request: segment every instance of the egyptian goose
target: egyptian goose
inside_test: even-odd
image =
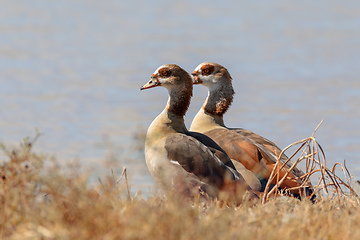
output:
[[[243,178],[236,170],[232,162],[225,152],[213,141],[208,137],[202,134],[188,131],[184,123],[184,116],[189,106],[192,95],[193,84],[190,74],[177,65],[173,64],[167,64],[159,67],[152,75],[150,81],[143,86],[141,90],[148,89],[159,86],[165,87],[168,90],[169,96],[166,107],[155,119],[149,127],[146,135],[145,148],[145,157],[148,168],[155,181],[167,192],[174,193],[192,200],[195,196],[203,200],[213,199],[222,197],[226,200],[230,199],[240,203],[245,192],[249,192],[250,199],[258,198]],[[253,183],[254,188],[259,188],[261,184]]]
[[[261,183],[261,191],[263,191],[267,183],[281,150],[277,145],[267,139],[260,136],[248,130],[240,128],[229,128],[225,126],[223,116],[227,111],[233,100],[234,90],[232,84],[232,79],[227,69],[217,63],[204,62],[196,67],[192,74],[193,84],[201,84],[208,87],[209,91],[207,99],[193,120],[191,125],[190,130],[202,133],[213,139],[220,147],[224,149],[230,158],[234,161],[234,165],[237,167],[236,161],[241,163],[257,176]],[[305,174],[299,168],[295,168],[280,186],[283,189],[289,189],[291,195],[301,199],[302,192],[298,189],[290,190],[301,185],[303,181],[299,178]],[[309,181],[305,190],[305,195],[310,196],[314,192]],[[289,166],[286,166],[280,173],[280,179],[284,176]],[[283,154],[282,161],[288,160]],[[316,196],[311,196],[312,201]],[[274,179],[273,184],[278,179]]]

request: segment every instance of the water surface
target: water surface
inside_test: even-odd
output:
[[[354,1],[230,1],[223,3],[212,1],[88,1],[1,1],[0,16],[0,104],[0,141],[8,145],[15,145],[22,137],[34,135],[37,128],[43,133],[36,146],[37,151],[53,154],[62,162],[70,162],[77,159],[85,165],[96,165],[99,175],[119,166],[108,164],[104,167],[103,162],[110,150],[122,164],[128,166],[131,180],[136,184],[153,184],[145,166],[143,154],[134,151],[132,147],[138,143],[132,139],[135,133],[144,132],[150,123],[165,106],[167,95],[165,88],[157,88],[140,92],[139,88],[146,82],[157,67],[166,63],[177,63],[190,72],[202,61],[214,61],[226,66],[232,75],[236,93],[234,102],[225,119],[228,126],[249,129],[274,141],[282,148],[293,142],[309,136],[323,118],[324,122],[316,134],[317,139],[325,150],[329,163],[342,162],[345,158],[355,176],[360,177],[359,159],[360,153],[360,2]],[[193,99],[185,120],[188,126],[207,95],[205,87],[195,86]]]

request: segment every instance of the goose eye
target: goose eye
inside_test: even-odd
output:
[[[212,65],[209,64],[205,65],[201,68],[201,70],[203,75],[206,76],[207,76],[213,73],[215,69],[216,68]]]
[[[161,77],[169,77],[171,74],[171,70],[167,68],[162,68],[164,69],[160,69],[159,74]]]

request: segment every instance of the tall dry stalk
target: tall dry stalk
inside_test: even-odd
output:
[[[315,190],[310,197],[322,193],[328,196],[335,197],[353,196],[358,197],[353,188],[354,183],[353,178],[348,169],[345,162],[343,164],[339,163],[335,163],[331,170],[326,165],[326,158],[323,149],[314,137],[315,133],[323,121],[322,120],[315,129],[310,137],[293,143],[283,149],[279,156],[275,166],[270,176],[263,195],[261,201],[264,205],[269,200],[270,196],[274,196],[276,198],[280,186],[289,174],[300,162],[305,161],[305,171],[304,175],[300,177],[303,185],[286,190],[289,191],[299,189],[305,197],[305,189],[311,187]],[[299,146],[286,161],[281,161],[281,157],[286,153],[284,152],[295,146]],[[318,181],[315,185],[311,185],[310,181],[310,177],[314,176],[317,172],[319,176]],[[340,166],[343,174],[343,180],[336,172],[337,166]],[[287,172],[281,179],[280,177],[280,172],[284,167]],[[291,160],[299,153],[301,154],[292,164]],[[274,180],[276,180],[274,186],[270,187]]]

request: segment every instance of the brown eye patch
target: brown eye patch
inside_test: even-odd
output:
[[[169,77],[171,74],[171,70],[169,68],[165,67],[163,69],[162,67],[159,71],[159,76],[162,77]]]
[[[213,65],[207,64],[205,66],[204,64],[201,68],[201,71],[204,76],[206,76],[212,74],[214,72],[215,68]]]

